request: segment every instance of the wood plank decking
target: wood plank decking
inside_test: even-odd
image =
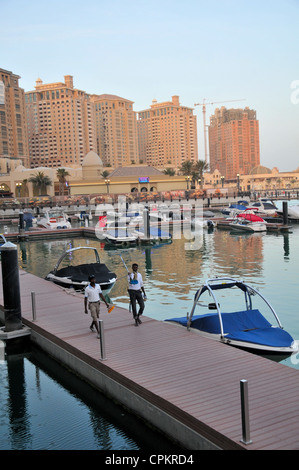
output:
[[[56,285],[20,270],[20,281],[23,322],[34,331],[44,336],[73,355],[131,391],[133,397],[141,397],[155,407],[206,438],[222,449],[271,450],[286,450],[299,449],[299,372],[288,367],[231,347],[201,337],[178,326],[154,320],[144,316],[142,325],[135,327],[131,315],[127,310],[116,307],[110,315],[103,304],[101,316],[104,322],[106,353],[107,360],[101,361],[99,339],[89,330],[90,316],[84,314],[82,296],[70,294]],[[245,445],[240,442],[242,436],[240,402],[240,383],[241,379],[248,379],[251,444]],[[36,293],[37,321],[32,323],[31,290]],[[3,306],[2,292],[0,302]]]

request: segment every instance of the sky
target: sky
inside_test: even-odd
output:
[[[180,105],[193,107],[198,120],[198,139],[199,159],[204,160],[204,139],[202,105],[194,107],[194,103],[214,103],[206,106],[207,124],[216,107],[222,106],[255,109],[259,120],[261,164],[271,169],[276,166],[281,171],[293,171],[299,166],[299,0],[79,0],[52,0],[48,3],[44,0],[0,0],[1,27],[0,32],[0,67],[21,76],[19,84],[26,91],[34,90],[36,79],[41,78],[44,83],[63,82],[65,75],[73,75],[74,87],[91,94],[114,94],[133,101],[136,112],[149,108],[154,98],[159,102],[170,101],[172,96],[179,95]]]

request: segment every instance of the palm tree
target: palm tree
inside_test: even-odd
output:
[[[191,175],[193,164],[193,162],[189,160],[187,160],[183,162],[180,168],[180,170],[182,173],[182,174],[186,176]]]
[[[171,168],[166,168],[165,170],[164,168],[164,173],[165,175],[174,176],[175,174],[175,170]]]
[[[107,178],[109,175],[109,171],[105,170],[101,173],[101,175],[103,178]]]
[[[59,195],[63,195],[64,193],[64,188],[66,180],[66,177],[69,176],[69,172],[63,168],[58,168],[60,169],[57,169],[56,175],[59,181]]]
[[[41,171],[38,171],[36,174],[31,176],[28,180],[29,182],[33,184],[34,188],[38,190],[38,193],[39,197],[42,193],[42,190],[46,188],[47,186],[51,186],[52,184],[52,182],[50,178]]]
[[[209,164],[207,163],[203,160],[199,160],[193,164],[192,171],[191,176],[192,174],[192,180],[194,181],[201,180],[202,183],[203,179],[203,173],[209,169]]]

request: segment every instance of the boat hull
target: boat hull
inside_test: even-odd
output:
[[[190,326],[190,330],[201,336],[209,339],[215,341],[253,353],[263,355],[268,355],[270,356],[275,355],[285,357],[291,356],[299,351],[299,347],[297,342],[295,340],[290,346],[284,347],[280,347],[270,346],[254,343],[243,341],[233,340],[225,337],[221,337],[221,335],[208,333],[191,327]],[[187,321],[186,319],[185,325],[183,322],[179,324],[175,322],[176,326],[185,327],[187,326]],[[173,323],[172,319],[165,321],[168,323]]]
[[[254,222],[250,224],[229,223],[230,229],[234,231],[245,232],[263,232],[267,231],[267,227],[265,223],[262,223]]]
[[[46,276],[46,280],[50,281],[61,287],[71,289],[73,288],[77,291],[81,291],[85,289],[89,283],[88,281],[74,281],[66,277],[60,277],[56,276],[52,273],[50,273]],[[116,281],[116,277],[115,279],[109,282],[100,282],[99,284],[104,295],[109,293],[112,289]]]

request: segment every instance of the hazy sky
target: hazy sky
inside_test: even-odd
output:
[[[155,98],[159,102],[171,100],[172,95],[179,95],[181,105],[192,106],[205,100],[216,104],[207,106],[207,123],[215,108],[223,105],[227,107],[249,107],[256,110],[260,126],[261,164],[271,168],[277,166],[282,171],[295,170],[299,164],[299,0],[79,0],[52,0],[48,2],[41,0],[0,0],[1,27],[0,32],[0,67],[22,76],[19,85],[27,91],[33,90],[38,77],[45,83],[64,81],[64,75],[73,75],[75,87],[90,93],[100,94],[105,93],[114,94],[134,101],[134,111],[147,109]],[[194,109],[198,117],[199,158],[204,159],[202,107],[198,106]],[[228,102],[241,99],[246,101]]]

